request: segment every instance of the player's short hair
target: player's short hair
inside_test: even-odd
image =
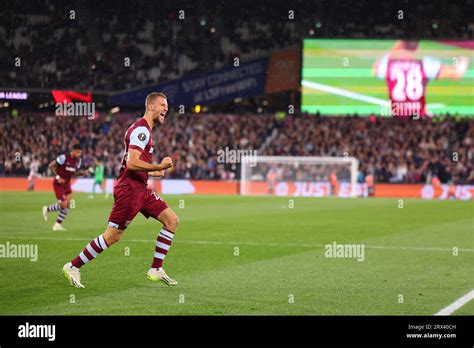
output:
[[[164,93],[160,92],[153,92],[149,94],[148,94],[145,101],[145,107],[147,108],[150,102],[151,102],[158,97],[163,97],[161,98],[167,99],[166,95]]]
[[[82,146],[79,144],[75,144],[72,146],[72,150],[82,150]]]

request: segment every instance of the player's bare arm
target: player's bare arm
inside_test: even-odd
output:
[[[48,167],[55,176],[57,174],[56,171],[56,170],[58,166],[55,160],[51,161],[49,165],[48,166]]]
[[[141,152],[135,149],[128,149],[127,166],[129,170],[137,171],[154,172],[163,171],[173,166],[171,157],[165,157],[160,164],[156,164],[148,163],[140,159]],[[161,175],[156,175],[159,176]]]
[[[58,165],[56,161],[57,160],[53,160],[48,166],[48,167],[53,174],[56,178],[59,183],[62,184],[66,181],[58,175],[57,172]]]

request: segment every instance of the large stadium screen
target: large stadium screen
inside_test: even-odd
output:
[[[302,111],[310,113],[319,113],[323,115],[345,115],[349,114],[391,116],[411,116],[415,115],[428,116],[447,114],[474,117],[474,58],[473,53],[474,41],[433,41],[429,40],[413,41],[387,40],[373,40],[305,39],[303,43],[302,86]]]

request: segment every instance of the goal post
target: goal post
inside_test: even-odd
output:
[[[305,196],[322,197],[324,196],[353,197],[361,195],[357,181],[359,162],[355,157],[281,156],[242,156],[241,161],[240,194],[247,195]]]

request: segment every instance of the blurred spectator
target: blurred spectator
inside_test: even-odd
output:
[[[232,64],[235,57],[245,60],[266,56],[272,51],[299,45],[304,37],[333,38],[400,38],[404,37],[430,39],[442,38],[473,39],[474,24],[466,9],[474,7],[473,0],[465,1],[457,6],[448,6],[441,0],[406,2],[360,2],[355,3],[339,0],[324,2],[299,2],[296,6],[266,1],[254,1],[250,2],[232,1],[217,2],[209,0],[183,7],[172,2],[135,1],[131,2],[100,1],[73,5],[61,1],[48,0],[37,3],[6,2],[0,11],[0,39],[3,43],[0,52],[0,78],[4,87],[92,90],[117,90],[172,80],[191,72],[214,69]],[[290,19],[289,10],[294,7],[294,19]],[[184,11],[184,18],[179,16],[179,11]],[[21,66],[15,65],[17,57]]]
[[[237,150],[257,150],[259,155],[292,156],[342,156],[346,153],[360,161],[359,183],[368,175],[373,175],[375,182],[410,183],[420,183],[429,182],[436,177],[443,183],[474,184],[474,121],[467,119],[456,120],[448,117],[438,121],[429,118],[413,121],[379,118],[374,121],[368,118],[346,117],[316,117],[308,115],[288,116],[285,120],[277,122],[273,115],[186,114],[178,116],[169,115],[164,127],[158,127],[154,130],[155,148],[155,162],[166,156],[171,156],[175,165],[169,176],[173,178],[225,180],[238,179],[240,174],[238,163],[218,163],[218,151],[227,148]],[[0,116],[1,125],[0,130],[0,175],[28,175],[29,165],[34,155],[39,161],[39,174],[48,175],[48,163],[61,153],[68,151],[72,144],[79,143],[83,145],[83,162],[85,167],[91,166],[95,158],[104,161],[106,176],[117,177],[123,154],[123,136],[127,128],[135,120],[127,114],[116,114],[111,122],[107,119],[90,120],[76,117],[58,117],[42,113],[22,113],[18,117]],[[297,171],[283,171],[281,176],[290,180],[295,176],[300,180],[317,180],[325,176],[321,168],[300,166]],[[13,141],[8,134],[17,134]],[[270,136],[276,128],[277,132],[275,137]],[[268,140],[266,147],[261,146]]]

